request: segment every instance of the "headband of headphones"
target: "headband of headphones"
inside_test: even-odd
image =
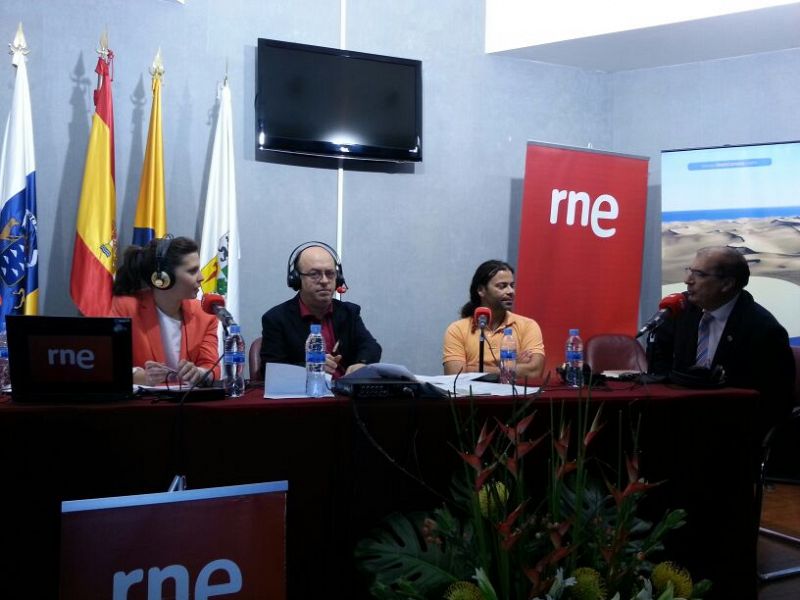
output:
[[[289,256],[287,263],[287,285],[294,290],[300,290],[301,286],[301,275],[297,269],[297,265],[301,253],[305,250],[312,247],[320,247],[326,250],[334,260],[336,273],[336,284],[337,292],[343,293],[347,290],[347,286],[344,277],[341,263],[337,253],[331,246],[323,242],[317,241],[310,241],[299,245],[293,249]]]
[[[175,284],[173,271],[165,269],[166,261],[166,257],[173,239],[171,234],[167,234],[162,238],[158,239],[155,251],[155,267],[154,271],[151,275],[151,283],[156,289],[165,290],[169,289]]]

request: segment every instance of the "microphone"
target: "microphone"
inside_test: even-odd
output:
[[[637,338],[657,328],[669,317],[675,317],[681,313],[687,306],[687,296],[686,292],[670,294],[662,299],[659,304],[659,309],[639,330],[636,336]]]
[[[236,323],[232,315],[225,307],[225,300],[223,296],[215,293],[208,293],[203,295],[201,302],[201,306],[204,312],[214,315],[222,322],[225,328],[227,328],[231,325]]]
[[[490,322],[492,315],[491,310],[487,307],[477,307],[474,312],[473,317],[473,326],[482,330],[486,328]]]

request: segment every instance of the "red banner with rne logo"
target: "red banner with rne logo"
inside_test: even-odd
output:
[[[142,600],[168,598],[176,600],[205,600],[212,597],[242,600],[284,600],[286,596],[286,511],[287,481],[274,482],[110,498],[62,502],[60,599],[65,600]]]
[[[546,374],[564,361],[564,346],[570,328],[578,328],[585,343],[590,336],[603,333],[635,334],[637,328],[646,205],[648,159],[592,150],[564,147],[530,142],[527,148],[516,284],[516,312],[534,318],[542,328],[546,354]]]

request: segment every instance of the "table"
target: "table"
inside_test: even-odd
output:
[[[257,388],[239,399],[185,405],[182,410],[174,404],[141,399],[115,404],[58,406],[20,405],[0,399],[0,510],[4,520],[0,533],[0,597],[57,598],[60,504],[61,500],[164,491],[175,473],[182,471],[193,488],[287,479],[289,483],[287,518],[289,598],[334,597],[365,597],[351,561],[353,544],[388,512],[433,509],[442,500],[394,467],[377,447],[439,491],[446,492],[450,472],[460,461],[447,444],[453,430],[452,412],[448,400],[351,401],[345,398],[282,400],[264,400]],[[668,547],[694,574],[713,578],[717,597],[755,598],[755,532],[753,524],[753,462],[751,429],[759,398],[757,392],[738,390],[691,391],[659,385],[644,387],[616,384],[607,391],[592,391],[592,401],[602,400],[607,421],[606,443],[616,454],[617,424],[642,414],[641,448],[642,474],[650,480],[667,480],[650,494],[654,514],[666,507],[688,509],[689,523],[668,541]],[[575,405],[576,391],[553,387],[536,399],[542,416],[534,421],[536,429],[549,429],[549,411]],[[481,415],[506,415],[513,399],[480,398],[473,401]],[[183,441],[176,441],[176,422],[182,412]],[[459,398],[455,404],[464,410],[471,401]]]

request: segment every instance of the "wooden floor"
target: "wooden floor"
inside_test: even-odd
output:
[[[765,527],[800,538],[800,485],[778,484],[765,489],[761,523]],[[800,565],[800,544],[787,543],[764,535],[759,535],[758,566],[759,572],[773,571]],[[761,585],[759,593],[759,600],[800,600],[800,575],[797,576]]]

